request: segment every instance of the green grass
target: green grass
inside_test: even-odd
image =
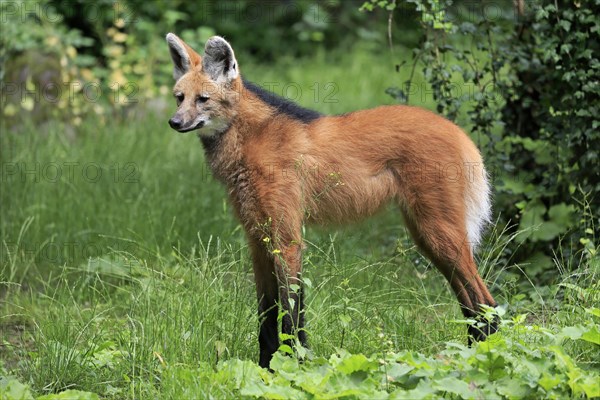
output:
[[[150,115],[117,121],[86,120],[75,129],[57,123],[2,131],[0,310],[0,396],[7,385],[6,375],[14,375],[37,395],[73,389],[94,392],[106,398],[181,398],[194,393],[199,397],[239,397],[242,383],[235,381],[240,367],[255,377],[268,372],[255,372],[251,366],[258,356],[256,299],[244,234],[225,200],[225,191],[211,176],[204,163],[202,147],[194,135],[175,134],[166,125],[167,115]],[[307,285],[307,327],[312,357],[328,359],[342,348],[351,353],[373,355],[405,349],[434,357],[451,342],[466,343],[465,331],[457,303],[442,276],[419,255],[407,237],[397,210],[393,206],[373,218],[355,226],[332,229],[307,229],[304,262]],[[392,102],[383,92],[390,83],[390,67],[384,62],[375,63],[365,55],[354,60],[317,54],[313,60],[284,60],[275,67],[242,64],[242,71],[255,82],[297,83],[303,90],[299,103],[331,114]],[[598,304],[597,262],[582,266],[575,277],[565,270],[565,286],[556,290],[531,286],[532,298],[522,298],[503,276],[512,267],[497,255],[507,237],[491,234],[482,254],[482,271],[499,303],[519,303],[515,315],[528,310],[533,323],[550,329],[583,324],[584,310]],[[577,340],[565,347],[578,366],[597,371],[598,347]],[[322,89],[328,81],[339,85],[338,102],[315,101],[311,87],[316,81]],[[550,301],[558,293],[562,297],[558,303]]]

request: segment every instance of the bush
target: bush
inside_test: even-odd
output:
[[[0,3],[3,31],[0,41],[0,74],[2,94],[0,113],[7,121],[9,126],[18,126],[25,120],[42,123],[52,119],[61,119],[78,126],[85,115],[118,116],[140,104],[149,103],[153,111],[161,111],[166,105],[156,98],[168,94],[172,85],[171,64],[164,42],[165,33],[173,31],[200,50],[207,39],[216,34],[224,36],[239,49],[261,62],[314,54],[320,48],[342,47],[347,49],[354,45],[357,39],[380,40],[384,37],[369,26],[379,27],[376,18],[360,12],[354,3],[337,1],[321,3],[312,0],[259,2],[247,1],[193,2],[178,0],[160,3],[137,0],[103,0],[92,2],[81,0],[16,0]]]
[[[600,94],[600,44],[597,39],[600,22],[592,8],[600,6],[599,0],[581,2],[566,2],[558,7],[554,4],[543,5],[539,2],[521,18],[502,52],[503,62],[511,66],[511,74],[500,85],[504,93],[510,93],[502,110],[501,118],[505,126],[505,134],[498,150],[505,150],[510,161],[505,166],[505,172],[519,171],[520,182],[532,184],[525,191],[512,188],[508,179],[501,188],[510,194],[511,200],[520,213],[520,229],[540,224],[538,231],[533,231],[524,239],[532,244],[528,247],[549,253],[561,234],[567,236],[567,242],[578,242],[590,250],[594,248],[593,238],[600,233],[599,216],[592,213],[600,208],[600,172],[597,159],[600,148]],[[506,211],[510,214],[511,208],[506,204]]]
[[[600,221],[597,211],[600,207],[600,170],[597,166],[597,157],[600,150],[599,113],[600,44],[596,39],[600,24],[592,8],[600,6],[600,1],[566,2],[559,6],[536,1],[526,3],[518,1],[514,11],[509,3],[491,18],[484,2],[479,5],[459,3],[454,8],[447,0],[406,0],[420,12],[423,36],[419,47],[414,49],[413,68],[420,62],[425,77],[431,86],[438,110],[452,120],[463,118],[460,124],[469,128],[482,149],[494,181],[496,211],[504,223],[512,226],[514,231],[522,231],[515,246],[507,248],[508,257],[516,256],[513,261],[530,261],[529,275],[550,280],[554,277],[552,257],[569,257],[580,250],[586,258],[595,256],[595,240],[600,233]],[[401,86],[388,89],[388,93],[402,102],[409,102],[412,89],[410,79]],[[373,4],[394,9],[395,1],[373,2],[365,4],[372,8]],[[456,88],[473,88],[467,96],[456,95]]]

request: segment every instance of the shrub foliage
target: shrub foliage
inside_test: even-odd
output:
[[[600,43],[597,39],[600,23],[594,11],[600,4],[598,0],[554,3],[517,1],[515,9],[508,3],[491,17],[490,6],[499,6],[485,1],[478,4],[461,2],[451,7],[451,0],[406,0],[421,13],[422,40],[414,52],[412,69],[421,63],[423,75],[431,86],[438,110],[452,120],[464,118],[460,125],[468,126],[482,148],[494,181],[496,210],[502,221],[521,231],[517,245],[507,248],[509,253],[517,253],[516,261],[530,260],[535,267],[527,272],[551,278],[554,267],[551,258],[559,253],[563,257],[582,250],[587,258],[595,256],[595,240],[600,232],[600,226],[597,211],[600,207],[600,172],[597,159],[600,150],[599,113]],[[401,102],[410,102],[412,77],[401,86],[388,89],[388,93]],[[394,10],[396,1],[365,3],[371,9],[375,5]]]

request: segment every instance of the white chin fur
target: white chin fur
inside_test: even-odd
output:
[[[227,129],[229,125],[227,121],[221,118],[211,118],[213,119],[204,120],[204,126],[197,131],[200,136],[212,136],[223,132]]]

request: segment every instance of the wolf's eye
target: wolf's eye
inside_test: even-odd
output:
[[[199,95],[196,97],[196,101],[199,103],[204,103],[208,101],[209,99],[209,97],[201,95]]]
[[[175,96],[177,103],[177,105],[179,105],[183,102],[184,98],[184,94],[180,93],[176,94]]]

